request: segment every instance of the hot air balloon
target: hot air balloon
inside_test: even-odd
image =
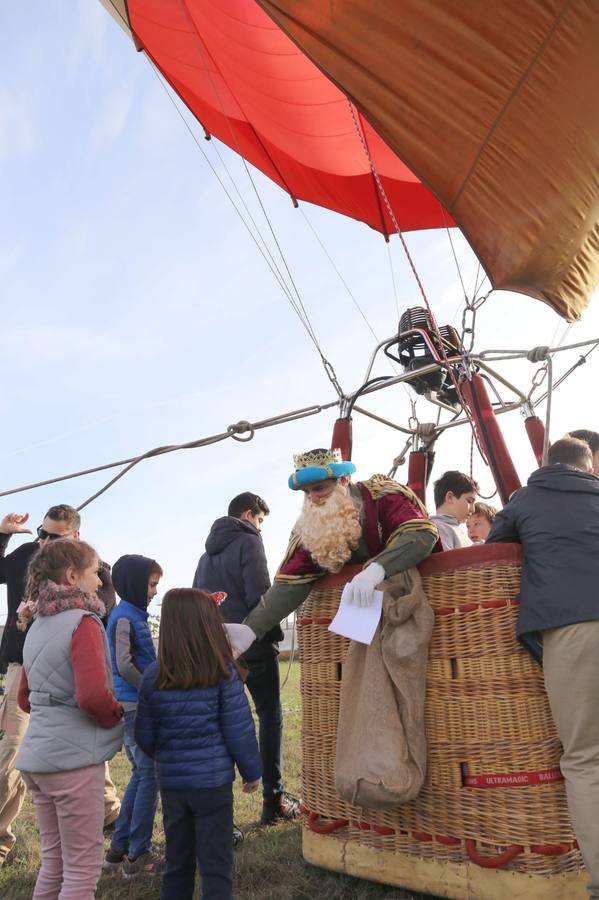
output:
[[[395,232],[459,225],[495,287],[525,293],[550,305],[562,318],[579,318],[599,280],[599,8],[588,0],[506,1],[484,4],[437,0],[336,0],[330,3],[302,0],[101,0],[203,125],[207,137],[215,135],[287,191],[294,203],[303,199],[364,222],[387,237]],[[404,806],[383,812],[357,808],[336,796],[333,777],[340,683],[348,642],[326,631],[350,571],[320,579],[299,617],[304,693],[303,787],[306,810],[305,858],[318,865],[452,898],[503,898],[510,893],[533,898],[583,897],[582,861],[570,824],[559,766],[559,746],[539,671],[515,641],[520,549],[507,546],[440,553],[422,565],[423,582],[437,618],[427,673],[428,776],[420,796]],[[484,354],[473,360],[459,335],[437,324],[428,303],[404,313],[398,334],[381,348],[400,363],[415,388],[455,415],[462,411],[470,420],[504,501],[519,484],[486,391]],[[351,411],[361,394],[371,389],[371,364],[361,388],[343,405],[333,441],[349,456]],[[427,442],[413,455],[410,481],[425,490]],[[540,462],[544,444],[541,424],[529,409],[529,430]]]

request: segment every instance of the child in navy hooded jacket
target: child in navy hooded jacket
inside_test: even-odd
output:
[[[152,852],[151,841],[157,801],[157,782],[154,762],[135,744],[134,723],[138,700],[138,691],[144,672],[155,661],[156,656],[148,619],[148,605],[155,595],[162,570],[156,561],[140,555],[126,555],[117,560],[112,569],[113,584],[121,602],[113,608],[108,621],[107,630],[113,673],[115,695],[125,708],[125,729],[124,748],[132,768],[132,774],[122,802],[121,808],[104,864],[105,868],[122,867],[125,876],[143,873],[152,875],[160,871],[162,860]]]
[[[166,840],[166,868],[164,873],[161,900],[191,900],[194,894],[195,864],[197,859],[202,880],[202,897],[211,900],[232,900],[233,838],[233,807],[232,784],[237,766],[242,776],[244,793],[259,789],[262,767],[253,720],[243,686],[236,669],[221,615],[212,595],[195,589],[175,589],[167,592],[163,600],[160,629],[158,659],[144,675],[134,733],[138,745],[157,762]]]

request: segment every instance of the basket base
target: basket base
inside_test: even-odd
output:
[[[303,828],[303,856],[306,861],[316,866],[369,880],[380,882],[453,900],[530,900],[586,900],[588,876],[586,871],[555,876],[529,875],[516,872],[486,869],[470,863],[443,863],[406,854],[378,850],[354,841],[344,841],[330,835],[321,835]]]

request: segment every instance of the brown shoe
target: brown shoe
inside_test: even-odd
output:
[[[142,854],[133,861],[126,856],[124,856],[122,864],[122,870],[123,878],[130,879],[140,875],[153,877],[162,873],[165,863],[164,857],[152,851],[149,851]]]

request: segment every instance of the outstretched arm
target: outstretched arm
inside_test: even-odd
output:
[[[252,611],[246,619],[244,624],[250,628],[258,638],[264,637],[270,630],[276,626],[301,605],[306,599],[316,578],[304,584],[277,582],[269,589],[260,602]]]

